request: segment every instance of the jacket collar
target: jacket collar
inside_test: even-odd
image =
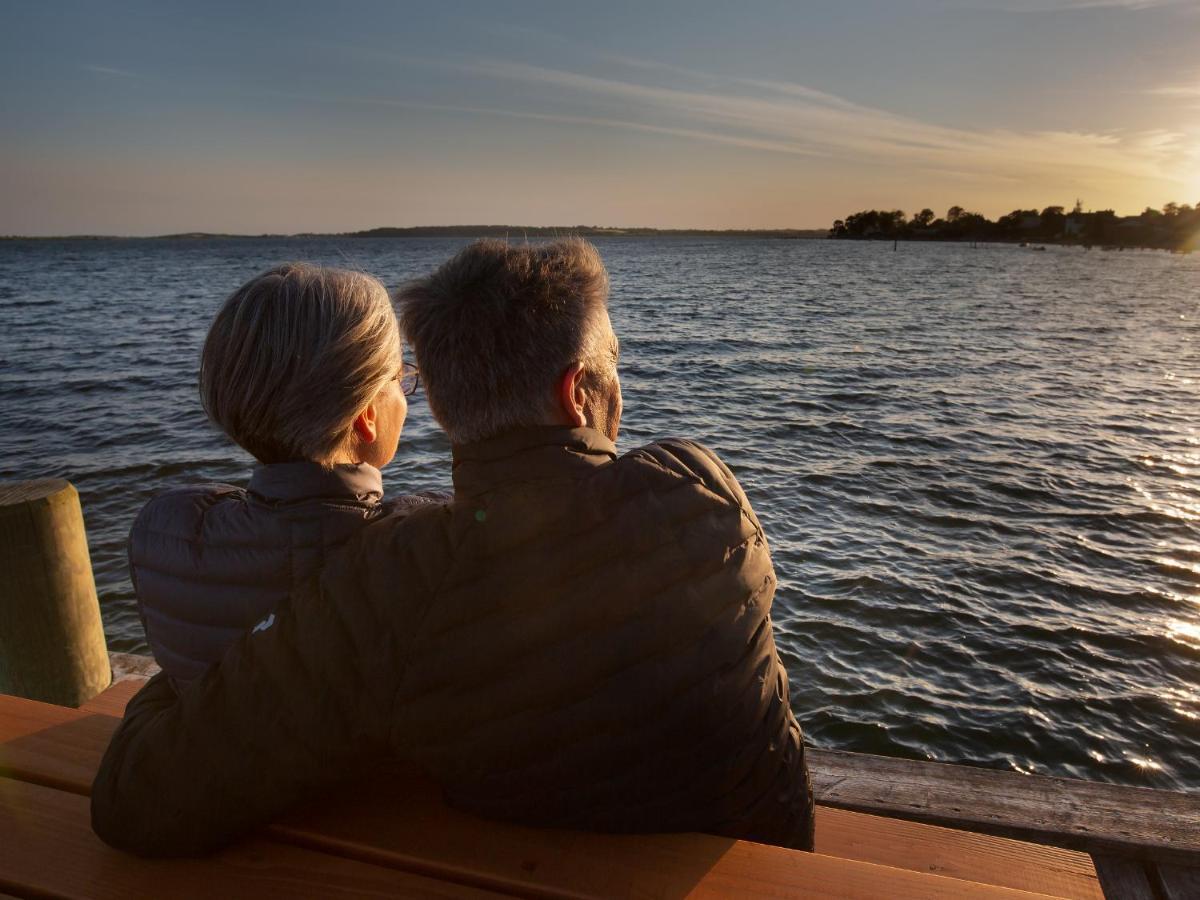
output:
[[[317,463],[302,461],[260,465],[253,470],[248,488],[249,492],[269,502],[282,503],[329,499],[357,502],[372,505],[379,502],[383,497],[382,476],[379,470],[366,463],[338,465],[329,471]]]
[[[456,495],[470,496],[511,481],[532,481],[577,476],[616,459],[617,452],[614,443],[595,429],[558,426],[540,426],[512,431],[487,440],[453,447],[453,480]]]

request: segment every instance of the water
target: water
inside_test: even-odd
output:
[[[773,610],[778,642],[791,678],[794,708],[812,743],[821,746],[1168,788],[1200,790],[1200,407],[1200,258],[1149,252],[1099,253],[1061,247],[1037,254],[1009,246],[891,245],[776,240],[610,239],[598,242],[611,270],[626,405],[621,447],[676,433],[713,446],[734,467],[764,523],[781,583]],[[0,478],[66,476],[80,488],[110,647],[145,652],[125,566],[124,537],[140,504],[166,486],[205,480],[245,481],[251,461],[205,423],[195,390],[198,351],[213,311],[230,289],[271,264],[296,258],[365,269],[392,285],[435,266],[463,243],[452,240],[265,240],[0,242]],[[419,400],[412,405],[398,460],[384,473],[390,492],[449,486],[448,446]]]

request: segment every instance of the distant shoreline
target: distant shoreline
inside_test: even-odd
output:
[[[308,232],[286,234],[278,233],[246,234],[193,232],[146,236],[77,234],[71,235],[40,236],[2,235],[0,241],[111,240],[188,240],[333,238],[482,237],[522,238],[527,237],[549,238],[575,235],[588,237],[699,237],[804,239],[825,239],[828,235],[827,229],[659,229],[644,227],[547,226],[469,225],[445,226],[381,227],[361,231],[320,233]]]
[[[829,231],[830,238],[848,240],[992,242],[1043,245],[1050,244],[1117,249],[1158,249],[1176,252],[1190,252],[1200,248],[1200,209],[1187,204],[1167,203],[1159,210],[1148,207],[1139,215],[1119,216],[1112,210],[1084,211],[1081,201],[1069,212],[1062,206],[1047,206],[1040,213],[1035,209],[1016,209],[994,221],[958,206],[951,207],[944,218],[938,218],[931,208],[925,208],[908,219],[902,210],[864,210],[835,221]]]

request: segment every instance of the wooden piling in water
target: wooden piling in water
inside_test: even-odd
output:
[[[78,492],[64,479],[42,479],[32,481],[0,482],[0,693],[76,708],[110,686],[111,673]]]

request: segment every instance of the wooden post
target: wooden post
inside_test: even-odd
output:
[[[79,706],[110,686],[111,672],[78,494],[73,485],[62,479],[44,479],[32,481],[0,482],[0,693],[71,707]]]

